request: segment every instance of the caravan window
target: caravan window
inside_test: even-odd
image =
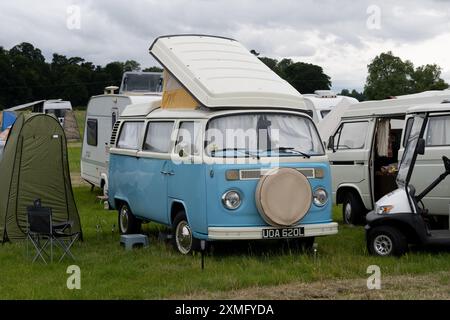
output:
[[[171,136],[174,124],[174,121],[155,121],[153,122],[149,122],[148,125],[145,141],[143,150],[152,152],[163,153],[168,153],[170,150],[171,140]]]
[[[87,127],[86,131],[87,137],[87,144],[91,146],[97,146],[98,134],[98,126],[97,119],[88,119],[87,122]]]
[[[365,144],[366,137],[368,129],[368,121],[362,122],[353,122],[343,123],[343,124],[337,133],[335,137],[335,149],[339,149],[343,150],[350,149],[360,149],[364,148]]]
[[[434,116],[429,118],[428,128],[426,135],[426,146],[446,146],[450,145],[450,115],[444,116]]]
[[[118,148],[129,149],[135,150],[139,149],[139,141],[144,123],[142,122],[125,122],[122,126],[120,133],[119,138],[117,145]]]

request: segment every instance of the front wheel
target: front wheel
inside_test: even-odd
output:
[[[407,252],[408,248],[408,244],[406,238],[401,231],[396,228],[388,226],[379,226],[369,231],[367,235],[367,247],[370,254],[380,256],[400,256]]]
[[[130,209],[127,204],[122,204],[119,210],[118,218],[118,222],[119,230],[121,234],[135,234],[140,232],[141,228],[141,220],[137,219],[132,213]]]
[[[199,245],[199,240],[193,236],[193,232],[188,222],[186,215],[184,211],[179,211],[176,215],[173,221],[172,226],[172,241],[174,248],[180,252],[180,253],[185,255],[190,253],[193,251],[198,249]]]
[[[343,205],[342,206],[343,220],[345,224],[351,224],[356,225],[362,223],[365,209],[363,204],[359,197],[352,192],[348,192],[344,197]]]

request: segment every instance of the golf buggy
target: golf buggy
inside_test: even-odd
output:
[[[426,246],[431,245],[450,245],[450,236],[448,210],[449,184],[445,183],[441,184],[450,173],[450,161],[444,154],[450,155],[450,104],[441,104],[440,105],[415,107],[409,111],[412,120],[404,138],[407,142],[396,180],[399,188],[376,201],[375,209],[366,216],[366,237],[368,252],[373,255],[384,256],[394,255],[399,256],[405,253],[408,249],[409,244]],[[442,173],[430,184],[417,194],[416,188],[411,184],[411,180],[417,185],[426,186],[428,177],[438,176],[433,170],[438,170]],[[424,204],[424,202],[433,208],[433,212],[429,211]],[[429,154],[434,154],[434,161],[428,160]],[[427,147],[427,155],[423,156]],[[435,205],[439,201],[440,207]],[[441,166],[443,160],[443,173]]]

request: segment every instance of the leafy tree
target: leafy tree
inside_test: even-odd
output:
[[[316,90],[330,90],[331,85],[330,77],[324,73],[322,67],[308,63],[298,62],[294,62],[290,59],[283,59],[280,61],[266,57],[259,57],[259,59],[280,76],[288,82],[301,93],[312,93]]]
[[[415,93],[428,90],[441,89],[447,88],[448,84],[440,78],[441,70],[439,66],[435,65],[430,65],[420,66],[415,69],[413,63],[407,60],[403,62],[400,57],[394,56],[391,51],[386,53],[382,53],[373,60],[368,66],[368,74],[365,85],[364,92],[368,99],[375,100],[382,99],[393,96]]]
[[[149,67],[142,70],[145,72],[163,72],[163,69],[159,67],[155,66],[151,66],[153,67]]]
[[[141,69],[140,64],[134,60],[127,60],[123,65],[123,70],[124,72],[131,71],[140,71]]]
[[[365,101],[366,99],[366,98],[363,92],[359,92],[354,89],[351,91],[348,89],[342,89],[342,90],[339,94],[339,95],[351,97],[355,98],[359,101]]]
[[[438,65],[434,64],[428,64],[426,65],[417,67],[415,71],[412,76],[413,83],[412,88],[412,92],[420,92],[428,90],[441,90],[446,89],[450,86],[441,78],[441,69]]]

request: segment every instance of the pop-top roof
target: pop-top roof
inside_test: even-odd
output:
[[[176,36],[164,36],[156,39],[150,48],[150,52],[186,89],[201,105],[211,108],[256,107],[279,107],[299,109],[306,109],[302,96],[298,91],[269,68],[240,43],[232,39],[212,36],[194,35],[178,35]]]

